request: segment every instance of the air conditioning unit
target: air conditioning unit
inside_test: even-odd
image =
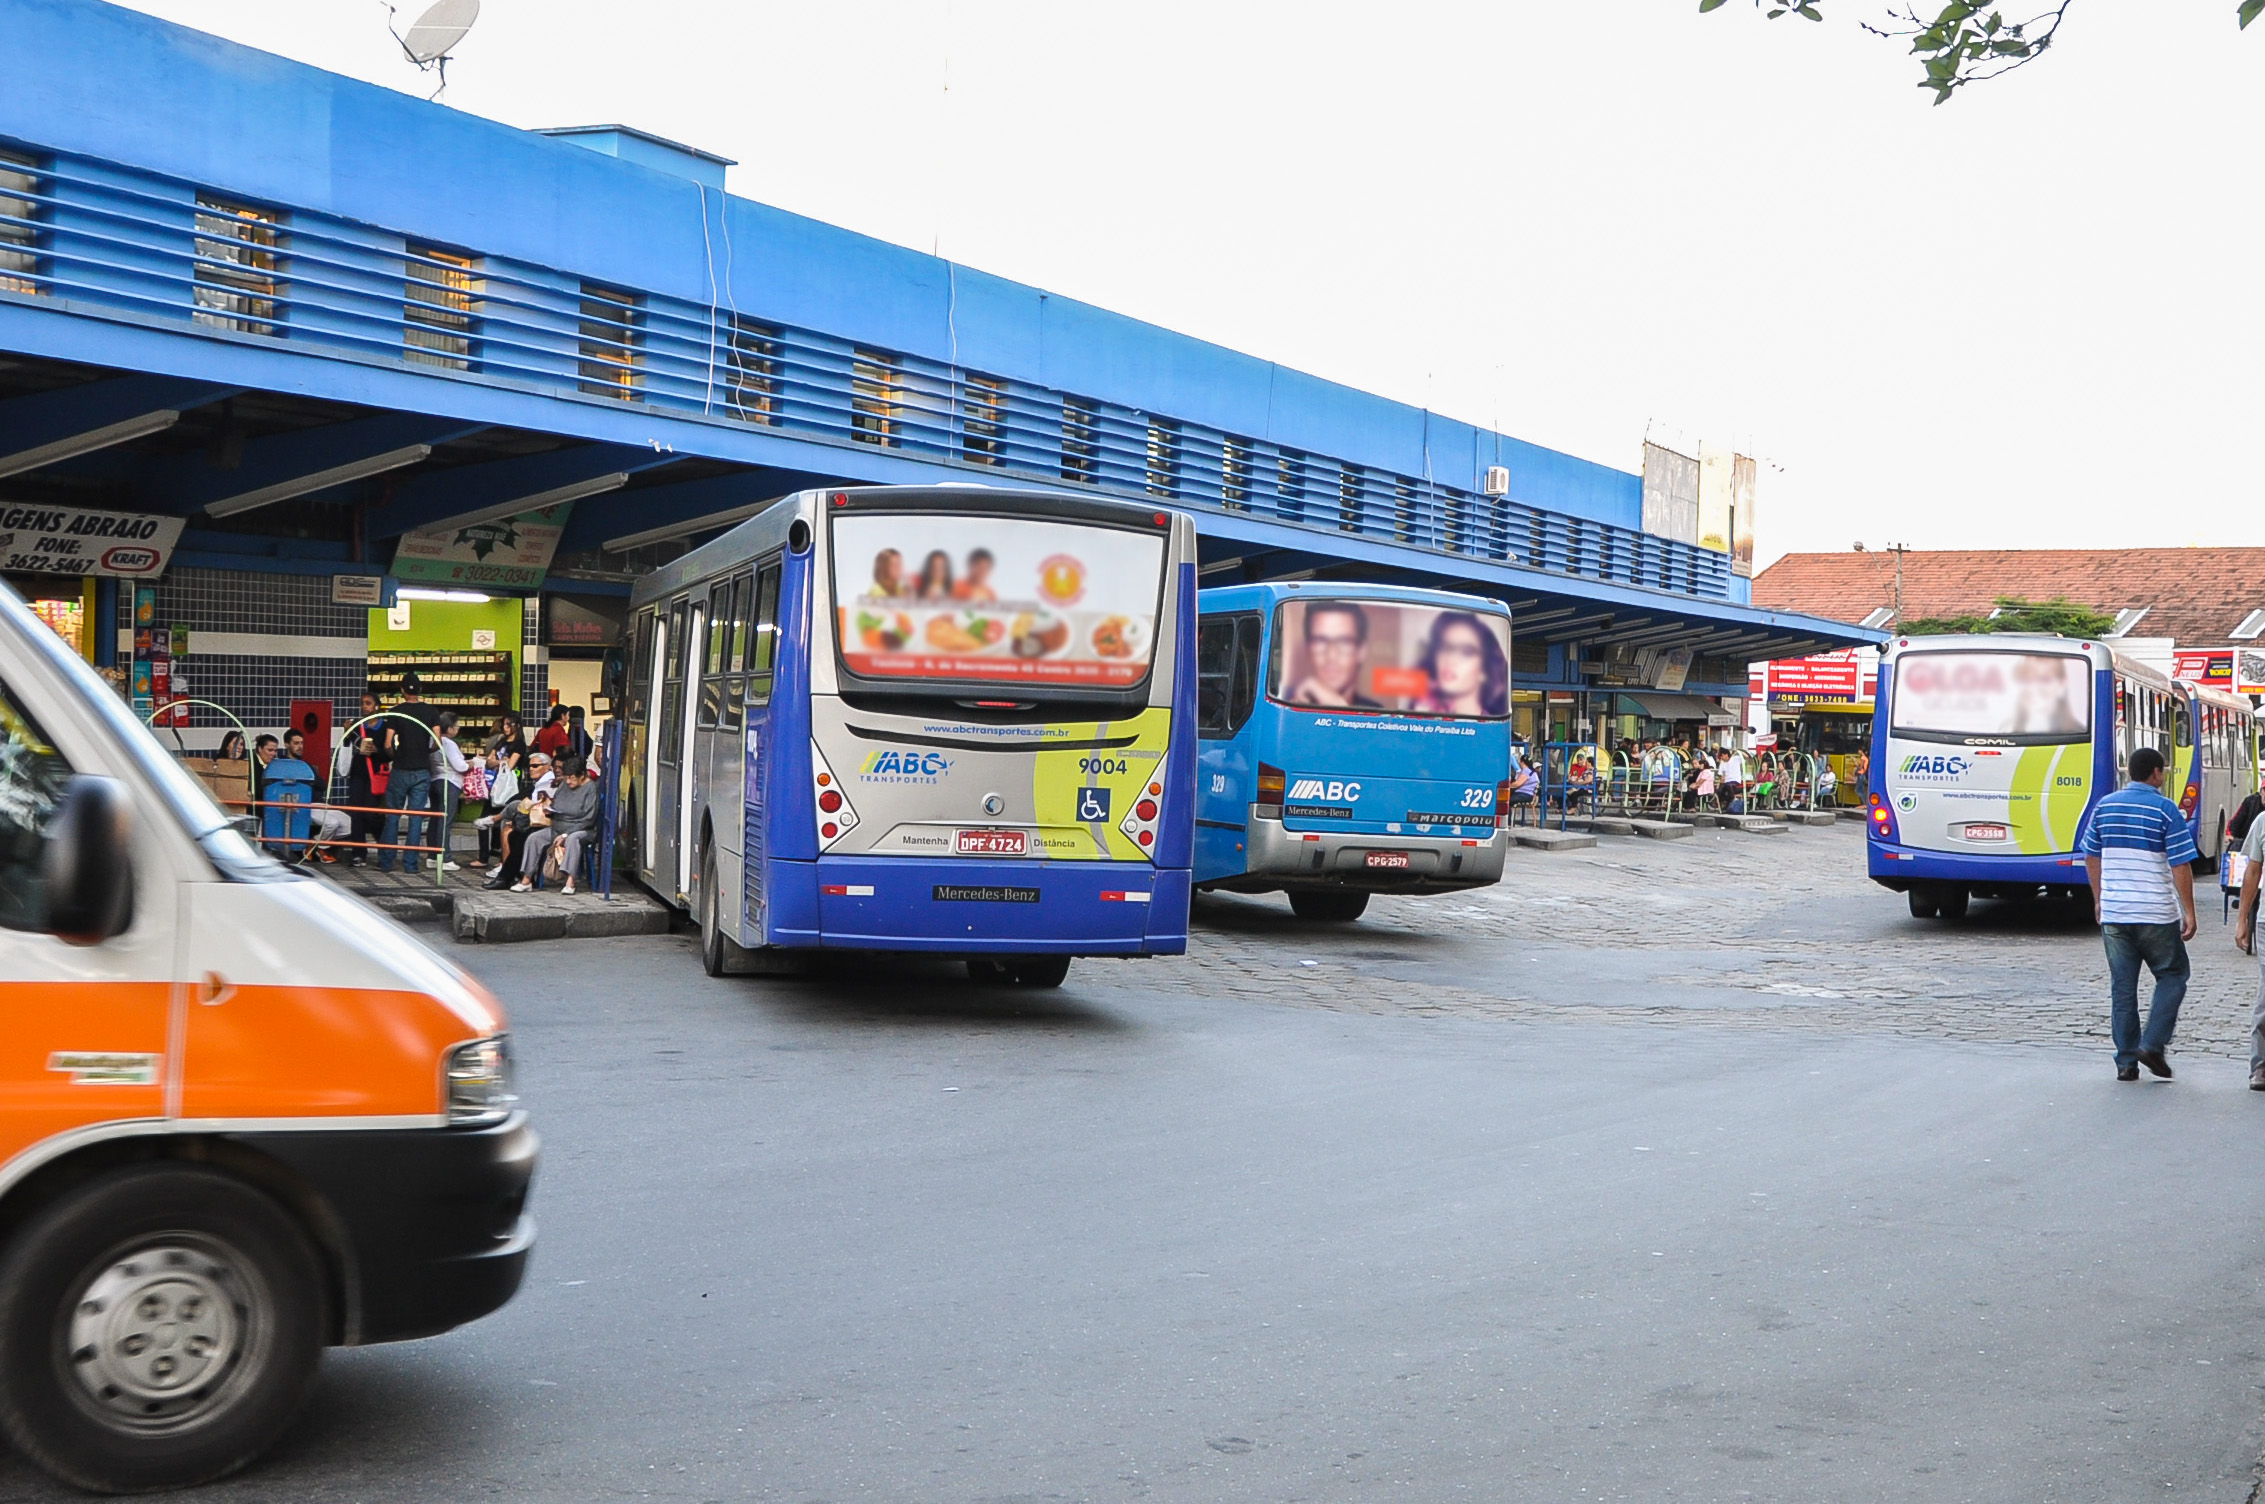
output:
[[[1484,494],[1489,497],[1504,497],[1508,494],[1510,481],[1508,467],[1496,465],[1488,467],[1484,473],[1482,488]]]

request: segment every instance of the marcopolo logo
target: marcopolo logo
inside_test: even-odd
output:
[[[1288,790],[1288,800],[1323,800],[1333,803],[1355,803],[1360,797],[1361,784],[1357,781],[1350,782],[1309,778],[1299,780]]]
[[[1906,757],[1897,770],[1900,776],[1919,781],[1956,781],[1977,765],[1975,760],[1960,755],[1916,753]]]
[[[860,768],[861,779],[868,782],[893,783],[934,783],[949,772],[953,762],[941,752],[887,749],[870,753]]]

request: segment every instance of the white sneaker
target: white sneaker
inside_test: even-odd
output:
[[[515,893],[524,893],[532,891],[532,885],[527,881],[523,880],[518,883],[508,890]]]
[[[456,871],[461,870],[461,864],[454,861],[449,861],[444,864],[445,870],[450,871]]]

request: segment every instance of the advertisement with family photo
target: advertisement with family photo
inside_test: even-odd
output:
[[[1279,610],[1270,697],[1301,709],[1341,708],[1462,718],[1503,718],[1510,710],[1510,621],[1502,615],[1356,599],[1320,599],[1286,602]]]
[[[835,595],[843,660],[852,672],[871,679],[935,679],[1122,688],[1144,681],[1154,652],[1165,535],[1030,519],[876,514],[837,517],[832,528]]]

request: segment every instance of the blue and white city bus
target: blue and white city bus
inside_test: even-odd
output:
[[[1201,887],[1246,893],[1283,891],[1301,918],[1346,921],[1360,917],[1372,893],[1431,893],[1489,885],[1501,879],[1508,836],[1499,828],[1510,776],[1510,616],[1500,601],[1425,589],[1292,583],[1232,586],[1203,591],[1197,632],[1198,734],[1195,879]]]
[[[2156,746],[2169,764],[2164,793],[2185,811],[2204,852],[2213,851],[2206,796],[2221,831],[2227,795],[2220,790],[2245,779],[2254,787],[2254,763],[2231,743],[2249,740],[2244,716],[2212,703],[2210,725],[2224,724],[2225,754],[2197,758],[2198,692],[2105,643],[2041,634],[1986,634],[1898,638],[1884,653],[1878,681],[1867,827],[1871,879],[1906,895],[1914,917],[1963,917],[1971,896],[2012,899],[2086,892],[2087,877],[2078,842],[2098,800],[2124,783],[2129,756],[2139,746]]]
[[[626,767],[632,788],[623,825],[644,883],[698,919],[709,974],[754,969],[785,952],[821,949],[941,952],[965,957],[974,975],[1058,986],[1073,956],[1177,954],[1185,951],[1193,822],[1195,533],[1186,516],[1087,497],[966,487],[813,490],[790,496],[641,581],[634,592]]]

